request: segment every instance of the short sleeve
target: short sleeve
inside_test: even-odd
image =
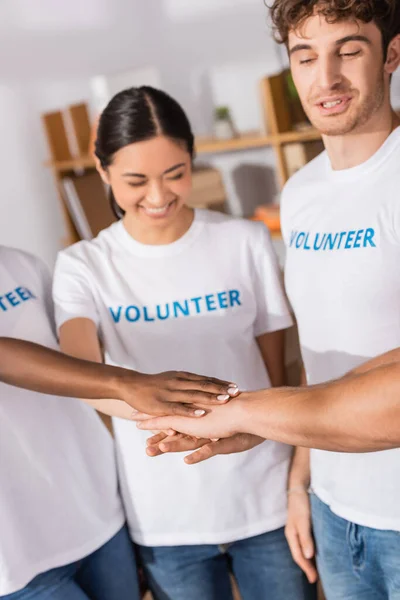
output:
[[[258,235],[253,237],[253,246],[252,251],[254,262],[254,286],[256,301],[257,312],[254,327],[254,333],[256,337],[275,331],[288,328],[293,325],[293,321],[287,299],[284,291],[282,274],[268,229],[263,224],[257,224],[258,231]]]
[[[68,250],[59,253],[56,263],[53,280],[53,296],[55,315],[55,319],[57,330],[66,322],[75,318],[87,318],[95,322],[97,327],[99,324],[99,316],[94,297],[91,283],[93,279],[89,269],[85,263],[77,257],[70,254]]]

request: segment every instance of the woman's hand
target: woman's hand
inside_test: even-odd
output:
[[[194,437],[201,438],[216,439],[230,437],[241,432],[242,418],[242,404],[240,397],[236,399],[232,398],[230,402],[226,403],[221,406],[208,406],[206,415],[200,419],[189,419],[183,416],[176,416],[149,418],[149,414],[141,414],[133,415],[132,419],[138,421],[137,427],[142,430],[157,431],[173,430],[179,433]]]
[[[239,394],[238,387],[234,384],[214,378],[200,376],[189,373],[172,371],[153,375],[137,373],[133,371],[119,370],[119,375],[116,382],[116,397],[124,401],[137,411],[143,412],[153,416],[179,415],[181,417],[201,417],[206,414],[208,407],[224,404]],[[169,426],[159,428],[163,430],[174,428]],[[136,417],[133,412],[132,418]]]
[[[287,523],[285,529],[285,535],[289,545],[293,559],[300,568],[302,569],[310,583],[314,583],[319,579],[315,565],[315,552],[314,543],[311,526],[311,518],[310,499],[306,488],[299,487],[289,490],[288,501],[288,514]]]

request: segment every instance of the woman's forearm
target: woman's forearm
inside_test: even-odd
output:
[[[400,362],[394,361],[363,373],[351,375],[331,383],[303,388],[285,388],[252,393],[242,405],[242,421],[241,430],[266,438],[298,446],[317,448],[327,450],[351,452],[362,452],[383,450],[400,446]]]
[[[97,399],[120,398],[122,385],[127,386],[131,376],[133,386],[135,379],[135,373],[113,367],[80,360],[30,342],[9,338],[0,338],[0,381],[15,386],[43,393],[71,397],[81,397],[91,399]]]

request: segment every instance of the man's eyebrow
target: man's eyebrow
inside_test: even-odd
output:
[[[366,43],[369,45],[373,45],[372,44],[371,40],[367,37],[363,35],[348,35],[336,41],[335,44],[336,46],[340,46],[350,41],[358,41]]]
[[[296,52],[303,50],[308,50],[312,49],[311,45],[309,44],[304,43],[302,44],[298,44],[289,49],[289,55],[291,55]]]
[[[366,43],[371,46],[372,44],[371,40],[367,37],[363,35],[359,35],[353,34],[355,35],[349,35],[342,38],[336,41],[335,44],[336,46],[340,46],[348,42],[353,41],[358,41]],[[299,43],[289,49],[289,56],[296,52],[303,50],[312,50],[312,45],[305,43]]]

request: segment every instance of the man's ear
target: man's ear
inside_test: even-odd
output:
[[[395,72],[398,67],[400,63],[400,34],[393,38],[390,42],[388,47],[386,59],[384,67],[386,73],[391,75]]]
[[[103,181],[106,185],[110,185],[109,177],[107,171],[103,168],[99,159],[97,156],[94,156],[96,169],[101,177]]]

